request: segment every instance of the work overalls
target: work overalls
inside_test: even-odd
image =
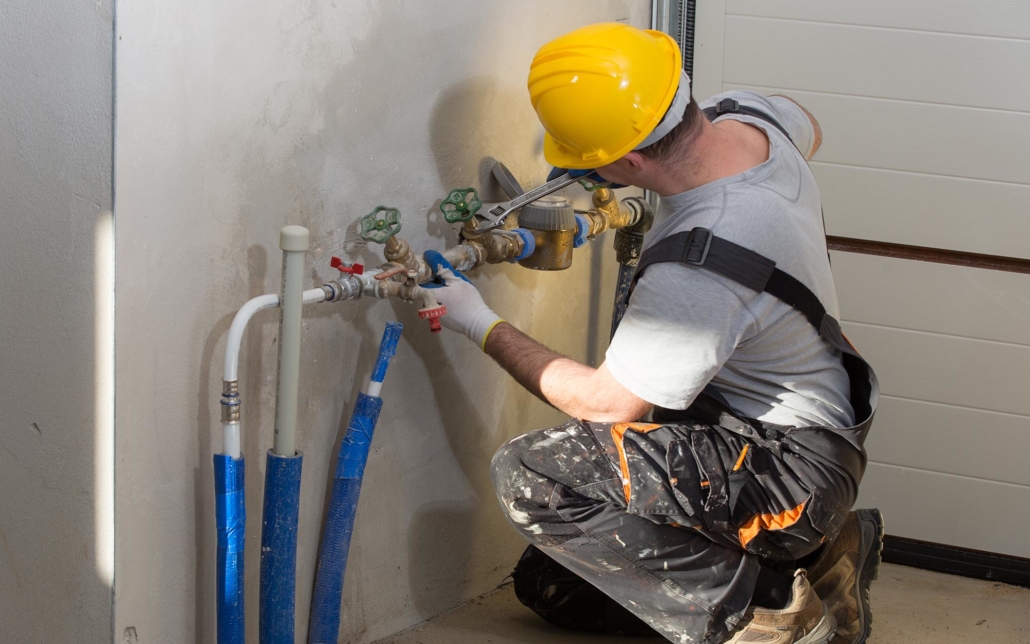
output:
[[[829,344],[840,351],[849,378],[856,425],[848,428],[778,426],[743,417],[733,411],[719,393],[709,386],[685,412],[656,408],[651,423],[592,423],[572,420],[558,427],[535,431],[507,442],[495,455],[492,465],[494,486],[509,520],[530,542],[675,643],[721,643],[748,608],[761,565],[791,568],[795,561],[835,538],[854,500],[867,462],[863,445],[877,404],[879,387],[874,372],[842,335],[838,321],[829,316],[813,292],[765,257],[699,228],[661,240],[642,255],[636,278],[653,263],[676,262],[719,274],[757,291],[766,291],[799,310]],[[539,590],[542,604],[562,595],[561,583],[577,583],[573,577]],[[575,607],[554,605],[541,608],[569,611]],[[545,610],[537,610],[547,618],[562,624]]]

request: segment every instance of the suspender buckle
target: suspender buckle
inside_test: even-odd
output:
[[[690,264],[699,266],[704,264],[709,253],[714,235],[708,228],[696,227],[691,232],[683,262]]]
[[[716,117],[720,116],[724,114],[739,113],[740,107],[739,102],[731,98],[724,98],[715,106],[715,113]]]

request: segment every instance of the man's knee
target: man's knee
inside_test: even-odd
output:
[[[532,432],[512,439],[503,444],[494,455],[491,462],[491,475],[494,487],[496,492],[503,503],[509,502],[517,498],[525,486],[520,483],[525,477],[527,470],[523,457],[533,443]]]

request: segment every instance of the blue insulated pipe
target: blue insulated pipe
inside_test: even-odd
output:
[[[278,456],[270,449],[267,454],[261,547],[259,625],[259,640],[261,644],[294,644],[296,557],[300,483],[301,485],[302,454],[297,452],[291,457]]]
[[[303,290],[305,254],[310,245],[310,232],[302,226],[286,226],[280,230],[280,248],[283,252],[281,291],[279,298],[280,312],[276,404],[273,448],[267,453],[262,526],[259,617],[259,640],[261,644],[294,644],[296,565],[296,551],[302,463],[302,454],[296,450],[301,338],[301,311],[304,299]]]
[[[214,459],[214,480],[216,497],[217,558],[217,644],[245,644],[244,594],[244,554],[246,514],[245,509],[244,477],[245,471],[243,458],[235,459],[225,454],[215,454]]]
[[[395,355],[403,324],[390,321],[385,329],[374,370],[365,392],[359,394],[339,451],[318,561],[311,611],[308,644],[337,644],[340,625],[342,593],[350,543],[353,530],[363,474],[375,428],[383,403],[379,393],[391,357]]]

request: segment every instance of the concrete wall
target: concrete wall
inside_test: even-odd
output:
[[[0,9],[0,365],[0,638],[6,642],[105,642],[111,640],[112,525],[111,399],[111,127],[112,13],[110,0],[73,3],[7,2]]]
[[[279,289],[278,228],[290,222],[311,229],[310,284],[330,278],[329,257],[335,254],[374,265],[382,255],[358,240],[354,223],[378,204],[398,206],[403,212],[404,235],[417,250],[455,244],[455,232],[430,208],[452,188],[482,183],[488,156],[502,158],[526,184],[542,181],[541,131],[528,102],[524,81],[532,54],[547,39],[583,24],[608,19],[646,26],[651,4],[642,0],[554,2],[405,2],[312,0],[292,3],[240,0],[215,3],[126,2],[118,6],[117,145],[117,547],[116,636],[132,642],[213,641],[215,545],[210,455],[219,447],[217,403],[224,338],[234,311],[250,297]],[[470,342],[453,335],[431,336],[410,304],[363,302],[319,306],[305,312],[299,448],[305,452],[298,571],[298,642],[304,636],[330,460],[361,382],[369,371],[385,320],[398,318],[408,326],[384,391],[386,404],[367,471],[345,589],[343,642],[367,642],[407,627],[494,587],[508,574],[522,545],[499,513],[488,478],[488,460],[501,441],[527,429],[557,423],[561,417],[518,387]],[[578,253],[572,270],[549,275],[510,266],[482,269],[475,280],[498,312],[556,349],[596,364],[604,357],[615,270],[609,238]],[[245,456],[248,464],[248,638],[256,641],[258,548],[264,452],[272,443],[277,315],[259,314],[245,338],[241,365]]]

